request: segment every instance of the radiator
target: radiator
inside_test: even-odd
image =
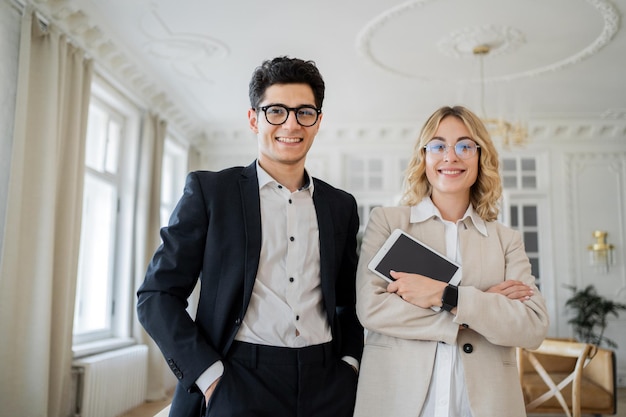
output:
[[[76,410],[75,417],[116,417],[134,407],[143,403],[146,397],[147,383],[148,349],[146,345],[137,345],[78,359],[73,362],[73,370],[76,375]]]

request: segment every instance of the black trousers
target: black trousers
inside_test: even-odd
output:
[[[333,354],[331,343],[300,348],[287,348],[258,345],[241,342],[235,342],[224,364],[224,373],[209,402],[205,415],[211,417],[352,417],[356,393],[357,374],[351,366]]]

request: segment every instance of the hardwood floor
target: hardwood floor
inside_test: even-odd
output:
[[[165,400],[161,401],[147,402],[135,408],[130,410],[123,414],[117,417],[152,417],[154,416],[163,409],[170,404],[171,400],[171,396]]]
[[[117,417],[152,417],[168,405],[172,400],[168,399],[164,401],[146,403]],[[626,388],[618,388],[618,399],[617,414],[613,415],[616,417],[626,417]],[[559,416],[561,415],[549,414],[529,414],[529,416],[538,417],[548,417]]]

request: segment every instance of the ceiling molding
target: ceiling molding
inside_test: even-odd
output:
[[[539,121],[528,122],[528,128],[530,143],[534,142],[538,144],[550,142],[582,142],[602,140],[608,142],[622,143],[626,138],[626,120],[596,120],[584,121],[568,119],[561,120]],[[395,125],[347,126],[325,126],[320,129],[315,142],[322,142],[329,141],[364,145],[385,143],[387,145],[396,143],[401,144],[414,141],[419,133],[419,128],[412,125]],[[256,137],[248,128],[224,128],[213,130],[207,134],[206,143],[211,146],[218,146],[248,143]],[[494,142],[498,142],[498,138],[494,138]]]
[[[84,50],[89,57],[97,64],[110,74],[115,80],[116,84],[120,85],[127,89],[150,110],[166,118],[173,129],[182,132],[194,146],[204,142],[204,134],[200,127],[200,121],[191,120],[187,114],[183,113],[166,91],[160,87],[158,82],[150,78],[138,63],[100,27],[96,24],[80,8],[76,7],[72,0],[27,0],[26,3],[31,5],[44,19],[60,28],[67,35],[70,40]]]

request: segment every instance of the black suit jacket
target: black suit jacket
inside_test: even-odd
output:
[[[196,415],[203,397],[194,383],[200,374],[216,361],[224,359],[241,324],[250,300],[258,268],[262,237],[259,192],[256,164],[245,167],[236,167],[217,172],[197,171],[188,175],[183,195],[172,213],[168,226],[161,230],[162,245],[158,248],[148,267],[145,279],[138,291],[138,319],[160,348],[168,364],[179,380],[172,407],[172,416]],[[321,283],[324,305],[331,328],[334,350],[339,357],[347,355],[360,360],[363,347],[363,330],[355,314],[356,235],[359,225],[356,202],[353,196],[314,178],[313,200],[318,220],[321,269]],[[199,277],[201,281],[199,303],[195,321],[186,313],[187,301]]]

